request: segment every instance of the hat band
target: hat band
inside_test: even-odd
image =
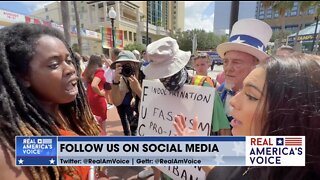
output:
[[[251,36],[241,34],[239,35],[235,35],[229,38],[229,42],[233,42],[247,44],[256,48],[264,52],[266,48],[265,47],[263,43],[258,39]]]
[[[126,55],[121,55],[117,57],[117,60],[126,59],[132,59],[132,58]]]

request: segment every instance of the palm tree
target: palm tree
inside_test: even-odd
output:
[[[299,27],[296,34],[294,42],[294,46],[296,47],[297,45],[297,41],[299,33],[300,30],[304,28],[305,24],[303,20],[303,16],[305,16],[310,6],[311,8],[313,1],[299,1],[299,12],[300,20]]]
[[[263,7],[265,12],[264,11],[265,16],[267,11],[271,6],[273,12],[278,12],[281,26],[281,31],[276,33],[273,33],[273,40],[276,36],[275,42],[274,49],[273,47],[273,52],[280,46],[282,41],[286,36],[287,33],[285,31],[285,22],[284,20],[285,14],[287,10],[291,10],[293,7],[293,2],[289,1],[261,1]]]
[[[281,30],[280,34],[284,35],[285,34],[285,13],[293,8],[294,2],[292,1],[261,1],[263,7],[265,12],[264,14],[266,15],[266,13],[267,9],[271,7],[274,12],[278,12],[279,14],[279,18],[281,26]]]
[[[273,6],[273,8],[274,10],[279,12],[279,17],[281,24],[281,31],[284,32],[285,30],[285,14],[287,11],[292,9],[294,4],[294,2],[292,1],[274,1]]]
[[[70,21],[69,12],[68,1],[61,1],[60,4],[61,11],[62,17],[62,22],[64,30],[64,35],[67,43],[70,45],[71,41],[70,32]]]
[[[264,9],[264,17],[266,17],[267,11],[271,6],[272,8],[275,1],[261,1],[263,9]]]
[[[74,10],[76,19],[77,36],[78,42],[79,53],[82,55],[82,39],[80,29],[80,21],[79,14],[77,8],[77,1],[73,1]]]

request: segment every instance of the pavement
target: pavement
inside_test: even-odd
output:
[[[107,169],[110,180],[133,180],[138,179],[137,177],[138,173],[146,169],[148,169],[148,167],[137,166],[127,167],[128,166],[123,167],[119,166],[120,167],[110,166]],[[110,109],[108,109],[107,129],[107,135],[110,136],[124,136],[122,127],[121,122],[116,108],[115,106]],[[154,176],[150,176],[147,180],[152,180]]]
[[[131,180],[138,179],[137,177],[138,173],[144,170],[149,168],[150,167],[139,166],[128,167],[130,166],[121,167],[109,166],[111,167],[107,167],[108,171],[108,175],[110,179],[111,180]],[[124,136],[123,131],[120,119],[115,106],[110,109],[108,109],[107,130],[107,135],[110,136]],[[215,78],[217,74],[221,72],[222,70],[222,66],[219,66],[215,65],[213,71],[208,70],[208,75],[213,78]],[[152,180],[154,176],[152,176],[145,180]]]

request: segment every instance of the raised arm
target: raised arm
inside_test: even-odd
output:
[[[193,128],[191,129],[188,128],[185,123],[185,116],[182,114],[175,116],[175,120],[174,124],[173,124],[176,130],[176,134],[174,135],[181,136],[199,136],[198,127],[198,120],[197,115],[194,119],[193,124]]]
[[[119,88],[121,81],[120,83],[121,75],[122,74],[120,74],[122,70],[121,64],[117,63],[119,64],[116,64],[116,67],[114,76],[112,86],[111,93],[112,103],[113,101],[114,105],[119,106],[122,102],[125,96],[126,92],[121,91],[120,86]],[[121,82],[124,83],[124,81]]]

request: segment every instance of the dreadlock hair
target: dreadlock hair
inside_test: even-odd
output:
[[[64,117],[66,118],[67,124],[58,121],[57,118],[52,116],[43,109],[29,89],[24,87],[20,78],[27,74],[29,70],[29,64],[35,53],[36,43],[38,39],[44,35],[52,36],[59,39],[64,43],[70,54],[78,75],[80,78],[80,66],[73,52],[64,39],[63,35],[56,29],[34,24],[17,23],[17,24],[4,28],[0,30],[0,122],[0,141],[5,150],[9,152],[14,156],[15,152],[15,136],[54,136],[59,135],[59,128],[67,128],[79,135],[98,135],[99,131],[98,127],[91,112],[85,97],[85,91],[80,80],[77,84],[78,90],[78,94],[73,102],[59,105],[59,108]],[[77,170],[73,167],[27,167],[26,170],[32,175],[33,179],[64,179],[63,175],[68,174],[76,179],[80,178],[74,173]]]

